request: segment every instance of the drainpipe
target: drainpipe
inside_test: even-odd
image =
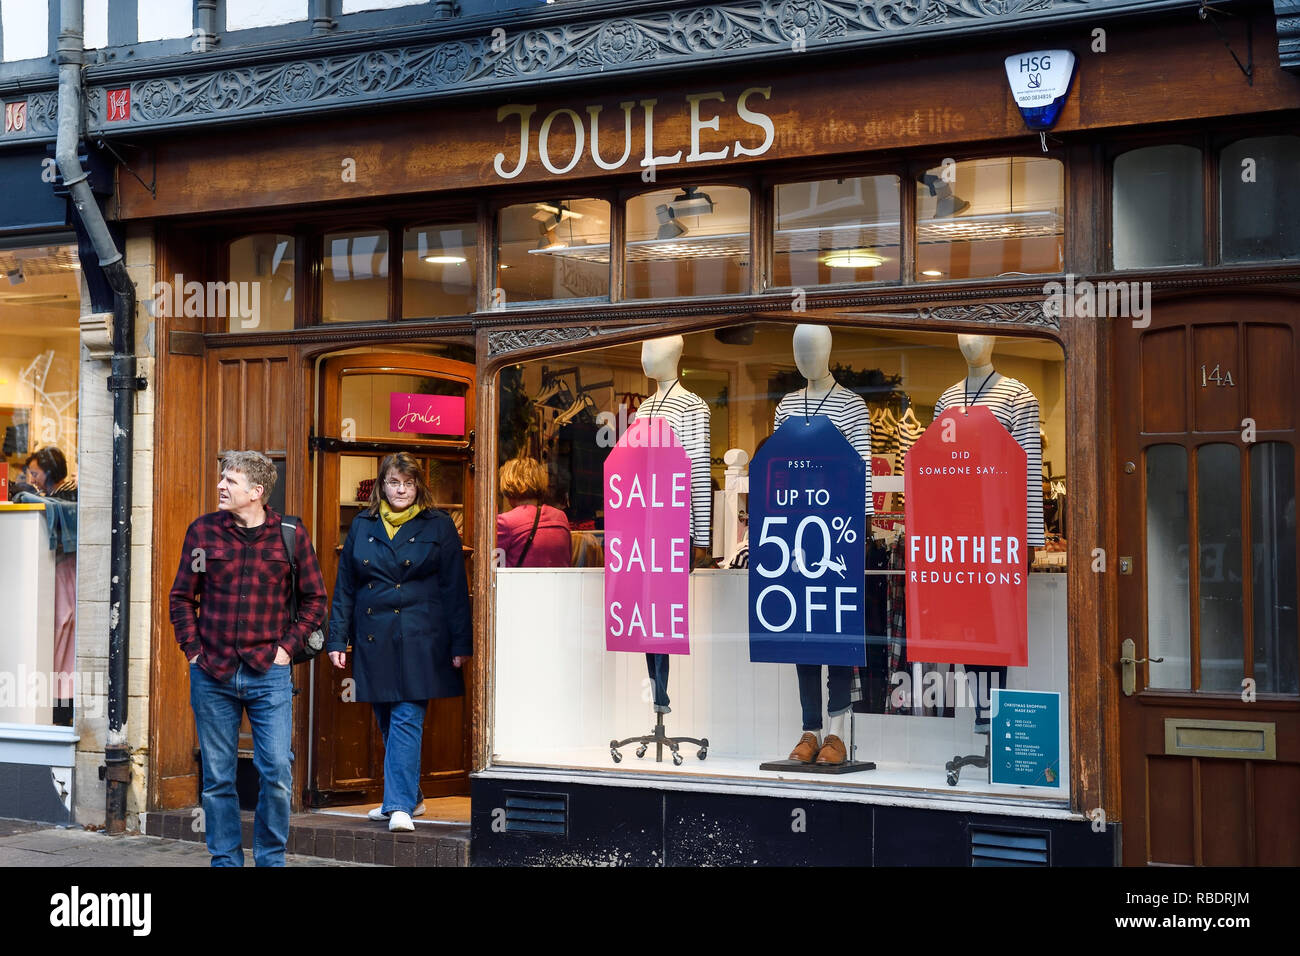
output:
[[[100,267],[114,293],[113,350],[108,387],[113,396],[112,525],[109,592],[108,725],[101,779],[106,781],[106,830],[112,834],[125,830],[126,795],[131,773],[126,728],[131,567],[130,563],[134,392],[144,384],[137,379],[134,349],[136,290],[129,278],[122,254],[116,247],[77,154],[82,124],[82,70],[84,59],[83,0],[60,0],[58,123],[55,160],[76,212],[95,249]]]

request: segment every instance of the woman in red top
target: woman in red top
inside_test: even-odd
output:
[[[499,475],[499,489],[509,503],[511,509],[497,516],[497,547],[504,551],[504,567],[569,567],[571,562],[571,537],[569,523],[564,513],[558,509],[541,503],[549,487],[546,468],[534,458],[516,458],[503,463]]]

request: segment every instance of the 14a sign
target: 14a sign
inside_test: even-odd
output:
[[[749,593],[750,661],[865,666],[865,539],[864,508],[866,481],[865,463],[826,415],[788,418],[756,454],[750,469],[749,498],[750,530]]]
[[[908,452],[905,464],[905,499],[907,503],[906,571],[907,655],[908,661],[1019,666],[1027,665],[1027,516],[1025,452],[985,406],[951,408],[938,417]]]
[[[604,463],[605,541],[605,626],[607,650],[675,654],[689,654],[689,611],[691,468],[688,456],[666,419],[657,416],[634,420]]]

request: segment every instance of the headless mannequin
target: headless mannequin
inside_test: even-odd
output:
[[[849,700],[853,669],[849,666],[827,665],[827,691],[832,711],[825,741],[821,734],[822,691],[821,686],[822,665],[796,664],[805,736],[811,734],[813,750],[811,755],[803,737],[790,759],[812,762],[832,736],[837,738],[842,749],[847,738],[847,727],[851,705]],[[835,388],[837,383],[829,368],[832,340],[830,328],[821,325],[801,324],[795,327],[792,345],[796,367],[805,380],[805,388],[796,394],[800,408],[806,407],[806,414],[812,414]],[[827,749],[823,762],[840,763],[831,749]],[[866,457],[869,463],[870,454],[868,445]]]
[[[658,415],[665,410],[665,403],[671,398],[674,402],[665,415],[673,426],[691,461],[692,510],[691,535],[695,564],[708,554],[708,549],[702,545],[708,541],[711,491],[709,485],[710,451],[708,429],[708,407],[699,397],[684,389],[680,381],[679,366],[684,347],[684,337],[678,335],[644,341],[641,359],[644,374],[656,382],[655,392],[638,407],[636,417]],[[661,713],[670,713],[667,689],[670,657],[666,654],[646,654],[648,673],[654,685],[654,710]],[[682,414],[690,416],[689,421],[681,420],[674,411],[684,399],[694,408]]]
[[[983,388],[985,392],[996,384],[1003,376],[995,370],[991,361],[995,340],[994,336],[966,334],[958,334],[959,348],[968,365],[967,382],[967,391],[973,396]]]

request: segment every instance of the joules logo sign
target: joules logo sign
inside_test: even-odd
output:
[[[607,171],[623,169],[630,161],[643,168],[643,179],[653,182],[655,168],[683,163],[683,149],[656,156],[656,108],[663,117],[671,108],[655,99],[619,102],[623,122],[605,116],[602,130],[603,105],[589,105],[577,108],[561,107],[548,112],[533,129],[538,107],[534,104],[509,104],[498,108],[497,122],[514,124],[512,159],[504,151],[495,154],[494,170],[502,179],[514,179],[523,173],[534,155],[549,174],[564,175],[575,169],[588,151],[593,165]],[[764,155],[772,146],[777,133],[771,118],[754,107],[762,100],[771,100],[772,87],[746,87],[731,99],[722,89],[685,96],[685,104],[689,114],[689,149],[684,160],[688,163],[719,161],[734,157]],[[702,150],[700,133],[709,129],[720,139],[723,119],[734,110],[734,117],[748,128],[718,149]],[[554,135],[562,134],[563,150],[551,143]],[[640,159],[634,158],[634,146],[640,146]]]

